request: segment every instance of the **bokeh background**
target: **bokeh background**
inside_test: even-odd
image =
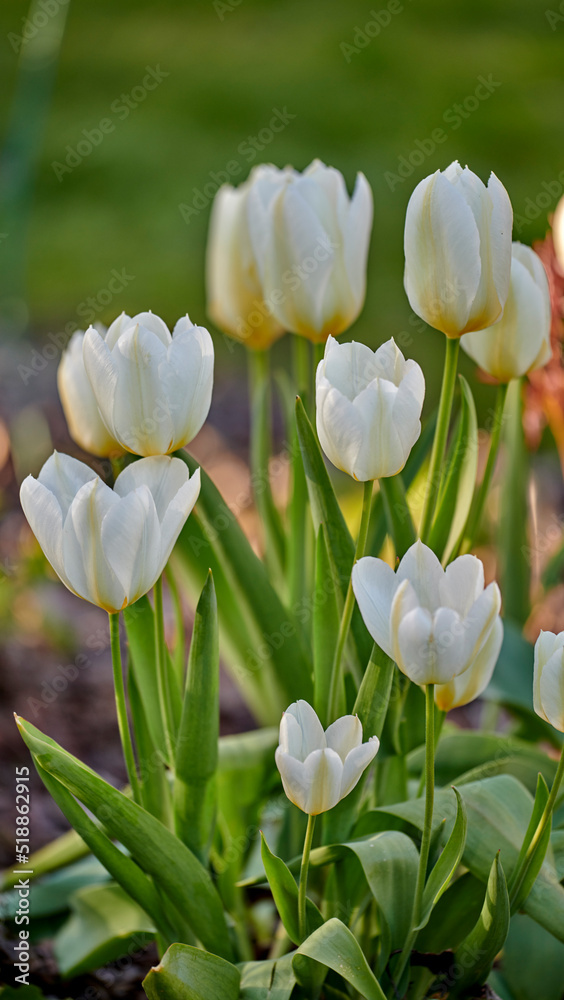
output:
[[[0,807],[10,808],[12,767],[25,758],[10,718],[13,708],[30,718],[112,780],[120,781],[104,615],[68,594],[49,574],[19,510],[16,491],[23,475],[37,471],[54,446],[78,454],[67,435],[55,388],[56,366],[70,329],[151,308],[171,324],[187,310],[194,322],[205,323],[205,242],[213,192],[228,173],[236,184],[260,161],[303,168],[316,156],[342,170],[351,189],[357,169],[363,170],[373,188],[375,207],[366,307],[349,336],[374,346],[392,336],[425,367],[429,399],[436,399],[445,339],[412,316],[403,289],[403,220],[410,193],[421,178],[457,158],[485,179],[493,169],[509,190],[516,215],[515,237],[529,243],[543,236],[564,184],[564,17],[556,0],[466,0],[452,4],[442,0],[188,0],[39,0],[30,7],[21,0],[2,0],[0,7],[0,511],[0,676],[3,797]],[[247,412],[244,349],[217,336],[217,385],[207,434],[198,445],[202,463],[212,468],[226,490],[246,482]],[[37,786],[32,829],[36,847],[64,826]],[[223,699],[223,728],[243,728],[251,722],[226,681]],[[493,403],[492,388],[478,383],[467,358],[461,368],[472,380],[482,417]],[[64,671],[83,650],[89,663],[73,680]],[[1,832],[4,860],[11,858],[11,827]],[[287,337],[275,349],[276,364],[287,362]]]

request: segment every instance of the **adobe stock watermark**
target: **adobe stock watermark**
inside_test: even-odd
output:
[[[468,95],[460,102],[455,103],[445,110],[442,116],[442,122],[449,127],[449,132],[442,125],[434,128],[428,136],[421,139],[415,139],[411,150],[405,155],[399,156],[395,172],[388,171],[384,172],[384,178],[391,191],[411,177],[415,169],[420,166],[434,153],[438,146],[446,142],[449,137],[449,133],[458,130],[469,117],[502,86],[501,82],[494,79],[492,73],[485,77],[481,75],[477,77],[477,85],[472,93]]]
[[[520,212],[514,212],[513,225],[519,235],[524,229],[553,207],[564,191],[564,168],[555,179],[541,182],[540,189],[533,198],[527,197]]]
[[[227,14],[231,13],[241,5],[242,0],[213,0],[213,6],[219,20],[223,22]]]
[[[111,116],[105,116],[98,122],[97,127],[82,130],[81,137],[74,147],[70,144],[65,147],[67,154],[64,161],[52,161],[51,165],[59,183],[68,174],[72,173],[103,141],[105,137],[115,131],[117,123],[125,120],[147,97],[149,93],[157,89],[160,83],[171,74],[162,70],[159,63],[156,67],[146,66],[146,74],[140,84],[133,87],[129,93],[123,93],[111,103],[110,108]]]
[[[21,17],[22,25],[21,33],[9,32],[7,36],[9,42],[14,52],[18,54],[31,40],[35,38],[40,31],[48,25],[49,21],[59,13],[60,8],[68,5],[69,0],[39,0],[37,7],[32,16]]]
[[[241,174],[245,164],[251,164],[257,157],[258,153],[263,151],[274,139],[276,135],[284,130],[291,120],[295,119],[297,115],[289,112],[285,105],[282,109],[272,108],[272,115],[267,126],[261,128],[257,134],[247,136],[238,146],[236,152],[244,159],[244,163],[235,158],[228,161],[223,169],[219,171],[210,171],[208,175],[210,179],[201,189],[194,187],[192,200],[189,204],[185,203],[178,204],[178,209],[184,221],[189,224],[192,218],[198,215],[209,206],[219,188]]]
[[[360,53],[381,33],[382,29],[388,26],[392,21],[392,17],[404,11],[405,7],[401,0],[388,0],[386,6],[379,10],[372,9],[369,14],[369,19],[363,27],[355,25],[352,43],[343,41],[339,46],[346,62],[350,64],[353,56]]]
[[[95,294],[82,301],[76,308],[76,315],[85,322],[70,321],[65,325],[64,330],[47,334],[47,341],[41,349],[33,348],[28,365],[18,364],[16,369],[25,386],[32,379],[46,369],[50,362],[60,357],[66,347],[71,336],[76,330],[85,328],[97,320],[101,312],[136,278],[130,274],[125,267],[120,270],[112,269],[107,284]]]
[[[545,12],[545,16],[552,31],[556,31],[558,25],[564,22],[564,0],[561,0],[557,10],[547,9]]]

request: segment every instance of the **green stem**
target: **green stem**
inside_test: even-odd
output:
[[[343,655],[353,613],[355,600],[351,574],[346,595],[332,668],[328,708],[328,718],[334,720],[337,715],[342,672],[341,667]],[[364,483],[363,501],[361,519],[354,560],[355,564],[365,553],[370,518],[373,487],[373,481],[370,480]]]
[[[300,872],[299,888],[298,895],[298,907],[299,929],[300,940],[303,941],[307,936],[306,901],[307,885],[310,855],[314,831],[316,815],[308,815],[308,820],[304,843]]]
[[[425,801],[424,822],[415,892],[411,929],[401,954],[398,965],[394,972],[395,983],[399,984],[410,955],[417,933],[416,929],[421,918],[422,907],[429,855],[432,827],[434,800],[434,770],[435,748],[434,717],[434,684],[429,684],[425,686],[426,709],[426,740],[425,763]]]
[[[427,539],[431,526],[438,494],[449,427],[456,380],[457,366],[459,347],[459,339],[446,338],[446,348],[445,361],[437,421],[431,456],[427,485],[427,489],[422,516],[420,535],[423,542]]]
[[[174,731],[170,694],[168,673],[167,652],[165,640],[162,589],[162,574],[154,585],[155,644],[155,651],[157,678],[161,713],[165,732],[166,747],[168,762],[172,768],[174,764],[173,745],[172,735]]]
[[[498,385],[488,456],[486,466],[480,487],[466,527],[464,531],[464,546],[466,551],[470,551],[481,523],[483,512],[489,491],[498,454],[503,424],[503,417],[508,388],[508,383]]]
[[[127,713],[125,690],[121,654],[119,628],[119,612],[115,613],[109,613],[110,639],[115,695],[119,732],[129,781],[135,802],[140,802],[140,788]]]
[[[536,849],[543,836],[547,826],[550,821],[560,786],[564,777],[564,748],[563,748],[548,799],[531,842],[519,867],[512,875],[509,887],[510,901],[512,909],[519,895],[524,880],[533,861]]]

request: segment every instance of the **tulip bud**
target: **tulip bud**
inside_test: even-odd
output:
[[[491,326],[501,317],[509,290],[511,259],[512,209],[508,194],[493,172],[486,187],[475,174],[455,161],[443,172],[437,171],[419,183],[412,194],[407,208],[404,239],[405,259],[404,285],[412,309],[430,325],[442,331],[450,338],[458,338],[461,334]]]
[[[444,570],[433,551],[418,540],[403,557],[396,573],[382,560],[371,557],[361,558],[353,568],[352,580],[354,592],[364,621],[371,636],[382,649],[414,683],[447,685],[475,665],[482,651],[488,668],[496,645],[485,648],[499,617],[501,598],[497,584],[493,583],[484,589],[484,572],[482,562],[473,555],[464,555],[457,558]],[[482,665],[476,668],[478,676],[487,670]],[[473,679],[468,689],[473,690]]]
[[[509,293],[502,317],[492,326],[479,331],[464,334],[461,339],[461,346],[472,359],[477,362],[484,371],[502,382],[507,382],[542,367],[550,360],[552,353],[550,337],[551,321],[550,293],[546,272],[538,255],[530,248],[516,241],[512,246],[511,280]]]
[[[112,490],[86,465],[69,456],[55,452],[44,465],[37,479],[29,475],[21,485],[20,498],[26,518],[53,569],[71,592],[114,614],[144,595],[155,583],[165,567],[175,542],[198,497],[200,486],[199,470],[190,478],[187,467],[181,459],[162,456],[147,458],[131,464],[120,473]]]
[[[552,221],[552,235],[555,254],[560,268],[561,273],[564,273],[564,195],[558,202]]]
[[[94,455],[101,457],[121,455],[123,450],[107,429],[103,421],[84,366],[83,357],[83,348],[84,332],[78,329],[73,335],[62,355],[57,374],[58,390],[71,437],[80,447]],[[105,328],[98,327],[99,334],[103,339],[106,333]]]
[[[253,349],[263,349],[268,347],[285,332],[285,328],[274,317],[271,304],[265,301],[249,232],[248,208],[249,194],[253,183],[262,175],[271,171],[278,174],[274,167],[260,166],[253,169],[247,181],[235,188],[225,183],[219,190],[213,202],[208,239],[206,265],[207,311],[214,323],[223,331]]]
[[[316,410],[318,435],[323,450],[334,465],[360,482],[396,475],[403,468],[421,431],[420,419],[425,390],[424,376],[419,365],[413,360],[406,360],[392,338],[374,352],[361,343],[339,343],[330,336],[326,345],[324,358],[318,366],[316,376]]]
[[[367,743],[362,743],[362,726],[357,716],[344,716],[338,719],[324,731],[316,712],[307,702],[300,700],[290,705],[283,715],[280,727],[280,744],[276,751],[276,763],[280,773],[285,793],[292,803],[309,815],[316,815],[331,809],[355,787],[364,771],[374,758],[379,748],[378,737],[371,737]]]
[[[347,329],[359,315],[365,299],[367,257],[372,221],[372,193],[366,178],[359,172],[352,198],[348,195],[343,177],[339,171],[316,160],[301,174],[291,169],[261,175],[251,189],[249,200],[250,233],[265,300],[271,306],[275,317],[285,329],[304,336],[315,342],[324,342],[330,334],[335,336]]]
[[[208,414],[212,395],[214,354],[211,336],[205,328],[193,325],[187,316],[177,322],[172,335],[164,322],[157,316],[147,311],[131,318],[123,314],[109,327],[105,340],[92,325],[86,332],[83,343],[84,364],[103,420],[114,437],[126,451],[145,456],[167,454],[188,444],[200,430]]]
[[[536,713],[560,732],[564,732],[564,631],[557,634],[541,631],[534,648],[534,667],[533,694],[534,708]]]

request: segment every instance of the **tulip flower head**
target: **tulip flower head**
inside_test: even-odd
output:
[[[99,457],[118,456],[124,451],[108,430],[101,416],[83,361],[83,349],[84,331],[78,329],[72,336],[62,355],[57,374],[57,382],[59,394],[71,437],[84,450]],[[97,324],[96,329],[103,339],[106,334],[106,329]]]
[[[430,325],[442,331],[450,338],[458,338],[464,333],[484,329],[500,319],[509,291],[511,259],[512,211],[508,193],[492,172],[487,186],[471,171],[455,161],[443,172],[437,171],[420,182],[414,190],[407,208],[404,239],[405,259],[405,288],[412,310]]]
[[[471,358],[478,363],[483,370],[500,381],[507,382],[544,366],[552,356],[550,335],[551,325],[551,309],[548,279],[543,265],[538,255],[530,248],[518,242],[513,242],[512,249],[511,280],[509,293],[502,317],[492,326],[479,331],[464,334],[461,339],[461,346]]]
[[[109,431],[125,450],[143,456],[168,454],[188,444],[200,430],[209,412],[213,383],[214,350],[211,337],[206,328],[195,326],[186,315],[178,321],[171,335],[167,325],[157,316],[147,311],[131,318],[124,313],[112,323],[105,338],[92,326],[86,332],[83,343],[84,365],[103,420]]]
[[[364,771],[374,758],[379,748],[379,740],[372,736],[366,744],[362,742],[362,726],[357,716],[348,715],[338,719],[324,731],[316,712],[306,701],[300,700],[290,705],[283,715],[280,727],[279,745],[276,751],[276,763],[281,776],[285,793],[291,802],[309,815],[316,815],[331,809],[355,787]]]
[[[270,173],[280,174],[275,168],[261,165],[253,169],[247,181],[237,188],[225,183],[217,192],[212,209],[207,248],[206,273],[208,314],[219,328],[252,349],[266,349],[285,332],[285,327],[278,322],[264,298],[259,275],[259,267],[255,258],[249,230],[248,205],[251,188],[260,177]]]
[[[420,366],[413,360],[406,360],[392,338],[374,351],[360,343],[339,343],[330,336],[326,345],[324,358],[318,366],[316,376],[316,414],[319,439],[324,452],[335,466],[359,481],[367,481],[395,475],[403,468],[421,431],[420,417],[425,393],[425,380]]]
[[[86,465],[69,456],[55,452],[46,462],[37,479],[29,475],[22,483],[20,497],[25,515],[50,564],[67,588],[77,595],[111,613],[118,612],[144,595],[155,583],[165,567],[175,542],[198,497],[200,486],[199,468],[190,478],[187,467],[181,459],[162,456],[148,458],[132,463],[121,472],[112,490]]]
[[[420,541],[416,541],[403,557],[396,573],[382,559],[363,557],[355,564],[352,575],[353,589],[364,621],[372,637],[414,683],[448,685],[472,667],[476,673],[467,679],[470,693],[478,688],[482,680],[490,671],[499,651],[497,640],[490,639],[499,617],[501,598],[497,583],[492,583],[484,589],[484,571],[482,562],[473,555],[464,555],[457,558],[444,570],[433,551]],[[459,688],[443,695],[445,702],[461,695],[465,681],[460,680]],[[478,663],[480,654],[484,659]]]
[[[560,732],[564,732],[564,632],[557,634],[550,632],[541,631],[534,648],[534,669],[533,692],[534,709],[537,714]]]
[[[251,188],[248,205],[250,234],[265,303],[284,329],[304,336],[315,342],[324,342],[330,334],[335,336],[347,329],[359,315],[365,299],[367,255],[372,224],[372,193],[364,174],[358,173],[352,198],[348,195],[344,179],[339,171],[316,160],[301,174],[289,167],[280,172],[273,168],[259,175]]]

